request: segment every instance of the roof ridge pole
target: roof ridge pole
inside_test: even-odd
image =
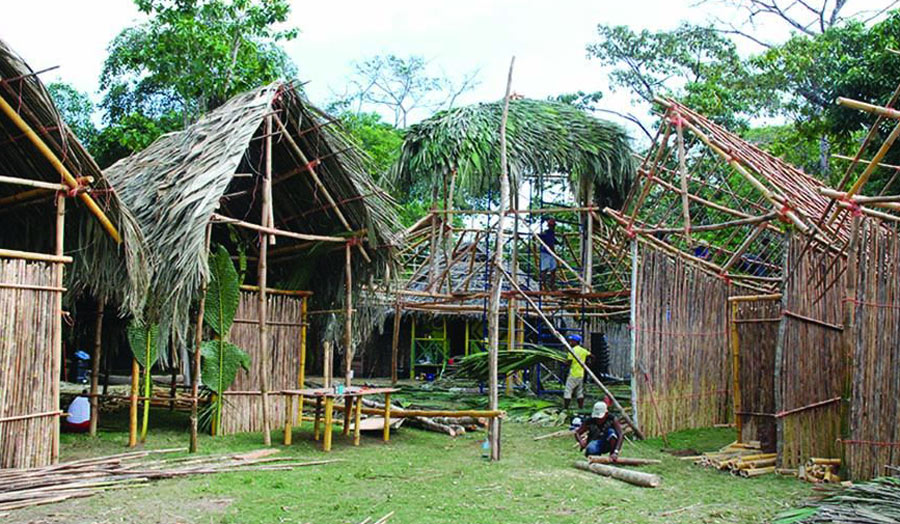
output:
[[[513,56],[510,63],[505,94],[499,134],[500,140],[500,191],[497,228],[495,249],[493,259],[494,271],[491,283],[488,322],[489,332],[489,410],[498,410],[498,361],[499,339],[499,314],[501,294],[504,234],[506,212],[510,197],[510,187],[508,175],[508,167],[506,133],[510,94],[515,57]],[[500,418],[491,418],[489,438],[491,461],[500,461]]]
[[[268,235],[266,231],[260,230],[259,236],[258,285],[258,317],[259,351],[260,363],[258,367],[262,407],[262,431],[265,446],[271,446],[271,437],[269,429],[268,382],[268,338],[267,313],[267,265]],[[271,210],[272,204],[271,197],[272,153],[272,116],[267,116],[265,124],[266,131],[265,146],[265,169],[263,182],[262,195],[261,226],[266,227],[275,227],[268,222],[272,215]]]

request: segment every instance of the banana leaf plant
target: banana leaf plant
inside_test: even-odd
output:
[[[138,322],[132,322],[127,329],[127,337],[134,357],[141,369],[141,380],[143,384],[143,412],[140,436],[141,443],[145,441],[148,429],[150,400],[152,383],[151,370],[158,358],[158,348],[159,328],[158,324],[145,324]]]
[[[214,334],[214,338],[203,342],[201,346],[202,366],[202,376],[204,385],[214,393],[211,405],[212,413],[212,434],[221,434],[224,393],[232,384],[241,368],[249,371],[251,360],[249,354],[227,340],[233,323],[240,298],[240,278],[229,253],[223,246],[219,246],[209,257],[210,279],[207,289],[205,306],[204,321]]]

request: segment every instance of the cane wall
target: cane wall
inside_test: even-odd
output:
[[[731,421],[731,363],[728,342],[727,283],[652,247],[639,243],[637,250],[633,296],[632,327],[635,339],[634,374],[632,382],[639,426],[647,436],[653,436],[688,428],[708,427]]]
[[[738,424],[738,437],[740,442],[759,441],[763,450],[774,451],[776,446],[775,394],[774,371],[777,336],[781,315],[781,304],[779,298],[738,299],[732,302],[732,349],[735,353],[736,389],[739,393],[735,395],[736,420]]]

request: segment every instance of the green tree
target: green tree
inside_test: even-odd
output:
[[[148,21],[122,30],[112,42],[100,77],[100,86],[103,96],[101,104],[106,125],[112,128],[102,139],[107,155],[112,157],[144,147],[162,133],[185,126],[237,93],[283,78],[289,79],[295,76],[295,68],[278,43],[296,37],[297,29],[280,29],[291,11],[288,0],[134,0],[139,9],[148,16]]]
[[[340,115],[339,119],[347,132],[357,141],[360,146],[372,159],[374,168],[378,176],[384,175],[399,156],[400,149],[403,139],[403,132],[390,124],[382,121],[381,116],[376,113],[359,113],[345,112]]]
[[[70,84],[60,81],[55,81],[46,86],[64,121],[87,149],[91,151],[98,134],[98,130],[92,119],[95,108],[93,103],[87,93],[79,91]]]

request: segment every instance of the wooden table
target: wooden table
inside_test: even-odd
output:
[[[360,422],[362,407],[362,398],[371,395],[384,395],[384,402],[385,406],[382,413],[384,418],[383,440],[388,443],[390,435],[391,394],[400,390],[397,388],[383,388],[349,387],[339,394],[335,393],[333,388],[311,388],[281,391],[285,397],[286,407],[284,438],[285,445],[290,445],[292,438],[292,427],[295,401],[299,396],[301,418],[302,422],[302,402],[305,397],[315,398],[314,440],[319,440],[320,432],[320,423],[324,422],[323,441],[323,450],[327,452],[331,450],[332,441],[334,404],[336,399],[344,399],[344,412],[343,435],[349,435],[351,413],[354,421],[354,429],[353,442],[354,446],[358,446],[360,441]]]

